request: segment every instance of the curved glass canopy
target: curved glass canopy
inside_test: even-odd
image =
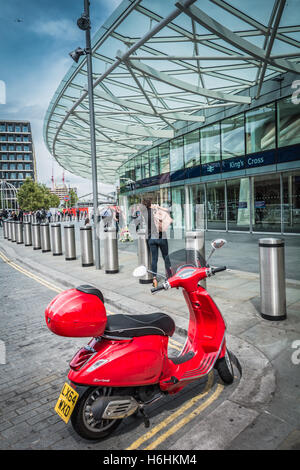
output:
[[[296,24],[298,7],[297,0],[248,0],[227,2],[223,0],[124,0],[93,38],[93,81],[94,89],[98,179],[105,183],[116,183],[116,171],[122,163],[141,151],[152,147],[156,139],[169,139],[176,136],[176,120],[192,124],[205,122],[205,109],[251,103],[248,88],[257,85],[255,98],[259,98],[263,81],[288,71],[300,73],[300,26]],[[91,179],[91,169],[86,57],[84,55],[67,73],[52,99],[45,117],[44,138],[50,152],[61,166],[76,175]]]

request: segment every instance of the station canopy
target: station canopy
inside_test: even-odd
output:
[[[169,139],[175,137],[176,121],[184,121],[190,124],[205,122],[205,109],[251,103],[248,88],[257,85],[256,98],[260,95],[263,82],[288,71],[300,74],[300,47],[299,0],[178,0],[124,0],[93,37],[92,45],[98,180],[104,183],[116,183],[116,170],[122,163],[141,151],[153,146],[157,139]],[[76,175],[91,179],[91,163],[86,55],[73,64],[61,83],[49,105],[44,124],[44,138],[50,152],[61,166]]]

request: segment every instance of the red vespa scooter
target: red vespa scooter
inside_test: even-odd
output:
[[[54,411],[67,423],[71,417],[72,425],[79,435],[88,439],[99,439],[108,435],[120,424],[121,420],[139,411],[144,417],[145,426],[149,427],[149,420],[144,407],[165,395],[177,393],[188,384],[207,374],[215,367],[224,383],[229,384],[233,382],[232,354],[226,349],[225,332],[226,326],[219,310],[206,290],[198,284],[203,279],[227,268],[210,268],[197,251],[180,250],[169,255],[169,278],[156,288],[151,289],[152,293],[173,288],[181,287],[189,310],[190,317],[186,342],[178,357],[168,357],[168,341],[175,331],[175,323],[171,317],[163,313],[132,315],[117,314],[106,317],[103,295],[99,290],[91,286],[83,286],[65,291],[54,298],[45,311],[46,323],[50,330],[59,335],[77,337],[93,336],[92,340],[74,356],[70,364],[69,382],[64,385]],[[133,272],[136,277],[146,274],[146,267],[139,267]],[[224,245],[225,240],[217,240],[212,243],[213,250]]]

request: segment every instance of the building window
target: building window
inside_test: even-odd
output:
[[[15,154],[10,154],[9,157],[10,162],[11,161],[15,161],[16,159],[16,158]]]
[[[30,173],[26,173],[25,177],[28,178],[32,178],[32,174]]]
[[[222,180],[217,182],[207,184],[207,229],[217,229],[226,230],[226,222],[225,199],[225,184]]]
[[[17,169],[19,170],[23,170],[23,164],[19,163],[18,165],[17,163]]]
[[[5,124],[1,124],[0,127],[0,132],[5,132],[6,131],[6,127]]]
[[[160,170],[160,174],[168,173],[170,171],[169,154],[169,142],[167,142],[162,144],[161,144],[158,149],[159,153],[159,160]]]
[[[24,154],[23,159],[26,161],[30,161],[31,159],[29,154]]]
[[[246,153],[254,153],[264,151],[270,149],[275,148],[276,144],[275,125],[275,103],[271,103],[271,104],[246,112]]]
[[[280,180],[279,175],[273,174],[268,175],[254,177],[254,189],[253,193],[254,199],[254,213],[253,230],[260,232],[277,232],[281,231],[281,210],[280,187]]]
[[[218,161],[220,160],[220,124],[218,123],[200,129],[200,146],[201,162],[202,164],[207,163]]]
[[[29,137],[28,136],[24,136],[23,139],[24,142],[29,142]]]
[[[300,112],[299,105],[293,104],[291,97],[288,97],[277,102],[278,108],[278,147],[286,146],[300,143]]]
[[[283,173],[283,214],[284,232],[289,233],[300,233],[300,171],[296,171],[291,173]]]
[[[199,134],[199,130],[196,130],[185,135],[184,138],[184,155],[185,167],[187,168],[196,166],[200,164],[200,147]]]
[[[23,132],[28,132],[28,126],[23,126]]]
[[[23,173],[18,173],[18,179],[24,179],[24,177]]]
[[[226,159],[244,155],[245,153],[245,144],[244,121],[244,114],[239,114],[239,115],[226,119],[221,122],[221,139],[222,159]]]
[[[16,173],[11,173],[11,178],[9,179],[18,179],[16,177]]]
[[[17,145],[16,147],[16,151],[22,151],[22,146],[21,145]]]
[[[15,132],[21,132],[21,127],[18,125],[16,125],[15,128]]]
[[[31,165],[29,164],[25,164],[25,170],[31,170]]]
[[[17,164],[14,163],[10,164],[10,170],[16,170],[16,165]]]
[[[170,141],[170,171],[174,172],[183,168],[184,168],[184,164],[183,145],[183,137],[181,137]]]
[[[142,179],[142,158],[141,156],[137,156],[135,159],[135,173],[136,181],[138,181]]]
[[[203,184],[201,185],[195,185],[189,186],[189,199],[190,203],[189,207],[190,215],[191,221],[190,219],[191,229],[194,230],[203,230],[206,228],[205,225],[205,185]]]
[[[2,164],[2,170],[8,170],[8,165],[9,164],[6,163]]]
[[[8,160],[8,158],[7,154],[2,154],[1,159],[4,160]]]
[[[14,130],[13,126],[12,125],[8,125],[8,129],[7,127],[8,132],[13,132]]]
[[[184,204],[185,200],[184,193],[184,186],[179,187],[171,188],[172,208],[171,216],[173,219],[173,224],[172,222],[174,233],[174,239],[181,239],[183,234],[184,226]]]
[[[1,146],[1,150],[4,151],[8,150],[7,149],[7,146],[2,144]]]
[[[157,147],[150,150],[149,151],[149,156],[150,172],[150,176],[155,176],[159,174],[158,157],[158,149]]]
[[[7,139],[8,138],[4,135],[0,137],[0,140],[3,142],[5,142]]]
[[[148,178],[150,175],[149,155],[148,153],[149,152],[145,152],[142,156],[142,177],[144,178]]]
[[[250,228],[250,185],[249,178],[240,178],[242,179],[227,180],[227,212],[228,228],[229,230],[248,231]]]
[[[9,142],[13,142],[14,140],[14,136],[10,136],[12,135],[8,136],[8,139],[7,139]]]

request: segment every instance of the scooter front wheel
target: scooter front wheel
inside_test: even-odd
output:
[[[97,408],[101,407],[101,400],[105,397],[111,396],[113,392],[111,388],[99,387],[98,388],[90,387],[78,401],[71,417],[72,426],[77,433],[83,438],[91,440],[99,440],[106,437],[114,431],[122,421],[122,419],[116,419],[112,420],[108,419],[102,419],[102,417],[96,417],[93,411]]]
[[[228,385],[232,383],[234,379],[234,375],[232,363],[230,355],[232,354],[226,348],[225,356],[222,358],[217,360],[216,364],[216,368],[219,375],[223,382]]]

